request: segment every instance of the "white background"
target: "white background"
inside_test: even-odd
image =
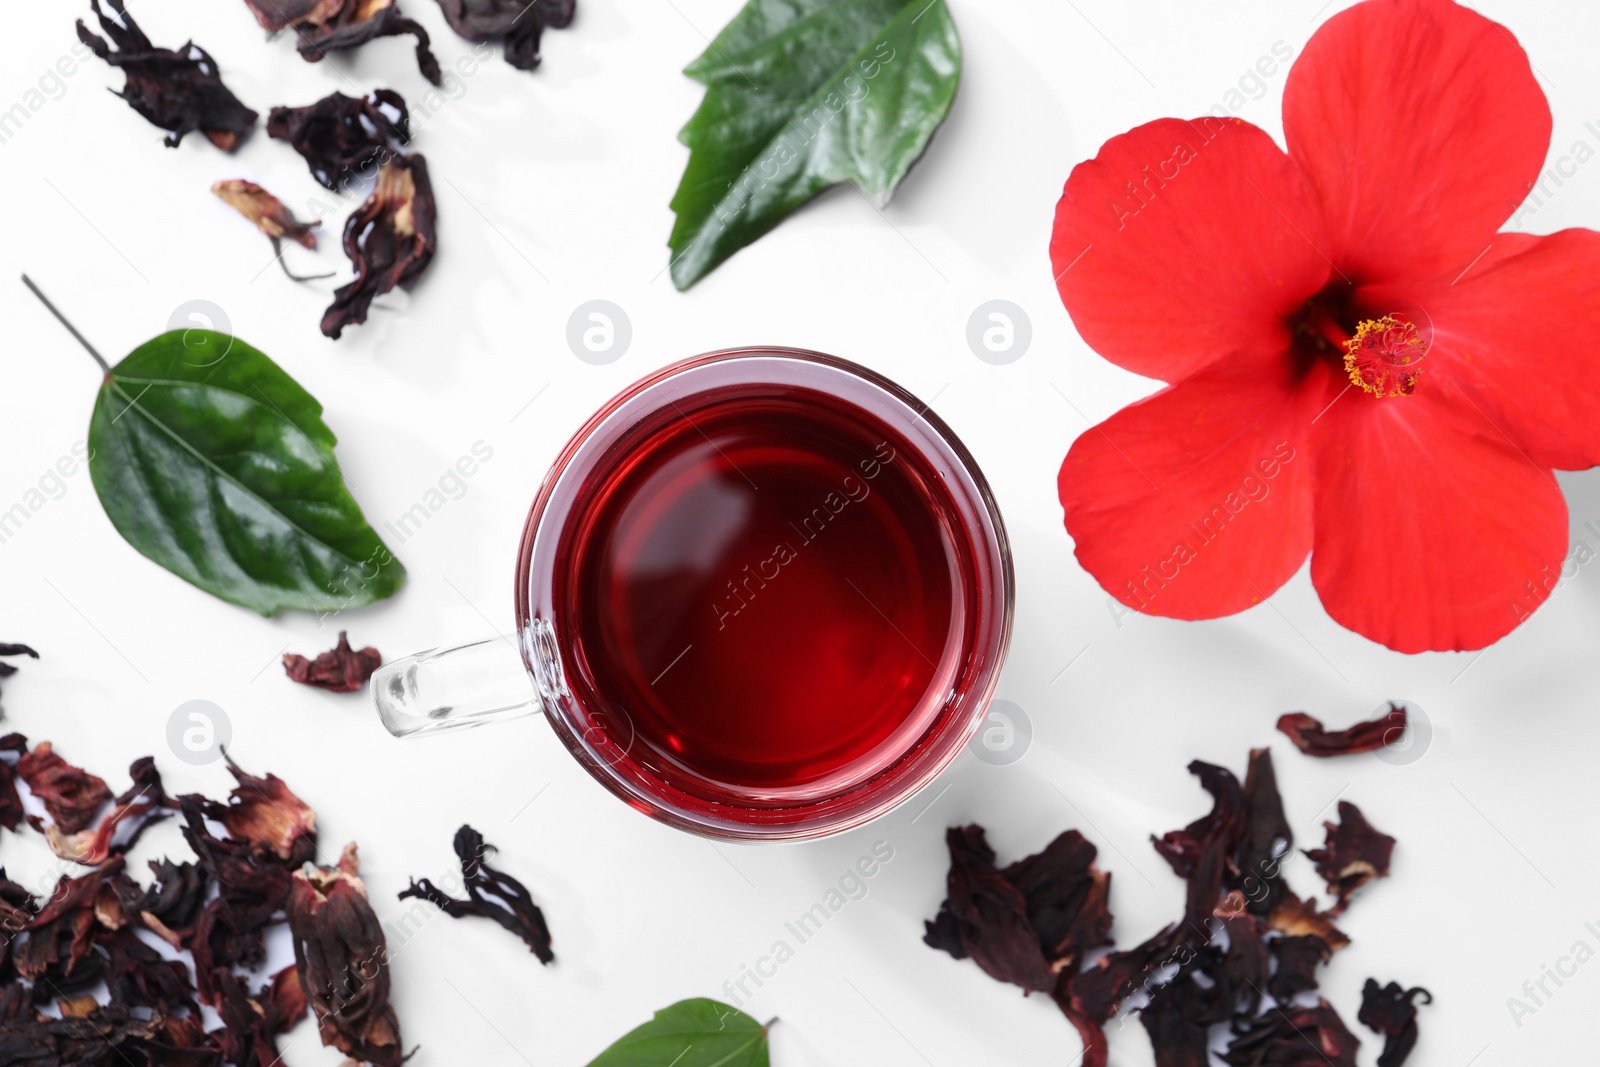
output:
[[[1101,846],[1121,944],[1132,945],[1181,912],[1182,887],[1145,842],[1209,807],[1183,766],[1196,756],[1242,770],[1248,747],[1271,743],[1299,846],[1320,844],[1317,823],[1343,795],[1399,840],[1392,878],[1364,891],[1344,922],[1355,943],[1324,972],[1324,988],[1374,1059],[1381,1041],[1354,1021],[1365,977],[1429,986],[1418,1067],[1572,1062],[1591,1039],[1600,963],[1586,965],[1518,1028],[1505,1003],[1600,921],[1596,838],[1600,577],[1581,568],[1529,622],[1483,654],[1398,655],[1339,628],[1322,611],[1304,570],[1262,607],[1207,624],[1115,618],[1062,531],[1054,474],[1073,437],[1155,386],[1111,366],[1082,345],[1054,293],[1046,251],[1053,207],[1069,170],[1110,136],[1155,117],[1209,112],[1279,40],[1298,54],[1326,11],[1314,0],[1216,4],[951,0],[966,57],[953,115],[882,217],[850,189],[833,190],[684,295],[664,275],[670,199],[687,155],[674,137],[701,95],[679,72],[739,7],[737,0],[582,0],[574,28],[546,35],[544,68],[530,75],[491,58],[417,132],[439,199],[440,253],[414,293],[383,296],[370,322],[333,344],[316,330],[331,287],[348,277],[336,236],[351,199],[327,220],[319,253],[288,252],[299,271],[340,270],[339,279],[298,287],[270,267],[268,243],[206,191],[219,178],[257,179],[304,215],[307,201],[332,202],[293,152],[260,131],[232,158],[193,134],[178,150],[111,94],[122,77],[91,61],[0,148],[4,384],[0,388],[0,510],[15,502],[85,434],[98,378],[89,359],[14,279],[26,269],[113,360],[160,331],[184,301],[207,299],[323,402],[352,491],[374,524],[398,518],[480,439],[495,455],[399,553],[411,580],[394,600],[321,626],[313,616],[264,620],[199,592],[138,555],[112,530],[82,470],[1,549],[0,639],[32,642],[45,656],[4,685],[7,724],[125,787],[128,762],[154,752],[172,791],[227,791],[222,764],[193,769],[168,753],[165,722],[179,702],[203,697],[225,708],[245,768],[279,773],[317,809],[326,860],[353,838],[378,915],[392,920],[408,875],[447,875],[453,829],[470,819],[534,891],[553,927],[558,964],[547,969],[492,923],[434,918],[393,955],[394,1001],[416,1064],[581,1064],[663,1004],[720,992],[879,839],[895,859],[761,990],[750,1011],[783,1019],[772,1035],[776,1065],[1074,1063],[1078,1041],[1058,1010],[921,945],[921,926],[943,896],[945,825],[978,820],[1005,862],[1076,826]],[[867,363],[928,399],[970,446],[995,487],[1012,536],[1018,582],[1015,639],[999,693],[1027,710],[1037,737],[1021,763],[993,768],[966,753],[934,787],[876,824],[824,843],[777,847],[717,846],[654,824],[603,793],[534,718],[423,742],[392,741],[361,696],[329,695],[287,683],[277,657],[328,648],[340,627],[391,656],[510,628],[513,556],[526,505],[562,441],[608,396],[655,366],[743,342],[808,346]],[[229,86],[256,110],[392,85],[418,109],[425,90],[407,39],[388,39],[313,66],[264,36],[241,1],[133,5],[157,45],[195,38],[217,57]],[[1554,161],[1600,117],[1600,10],[1584,4],[1484,2],[1529,50],[1555,114]],[[1432,719],[1432,747],[1413,765],[1301,758],[1271,728],[1280,712],[1302,708],[1342,726],[1394,696],[1417,701]],[[18,101],[69,48],[86,2],[12,4],[0,43],[0,110]],[[633,346],[610,367],[581,363],[564,342],[568,314],[594,297],[616,301],[632,318]],[[1015,301],[1032,319],[1032,349],[1009,367],[980,363],[964,341],[968,314],[993,297]],[[1600,166],[1581,169],[1524,227],[1541,232],[1600,221]],[[1574,539],[1600,551],[1600,477],[1564,474]],[[447,67],[469,51],[428,0],[404,0]],[[5,837],[0,859],[24,883],[41,876],[49,859],[35,835]],[[1237,113],[1280,136],[1281,68]],[[306,1023],[286,1042],[291,1065],[338,1062]],[[1112,1063],[1150,1062],[1142,1027],[1112,1033]],[[169,826],[138,849],[133,862],[184,848]],[[1561,361],[1593,354],[1551,352],[1549,388],[1560,389]],[[1289,872],[1303,893],[1317,884],[1304,860]]]

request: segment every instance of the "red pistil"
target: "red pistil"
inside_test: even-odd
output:
[[[1426,345],[1416,325],[1392,315],[1386,315],[1380,319],[1362,321],[1358,326],[1355,335],[1345,342],[1344,366],[1353,383],[1377,397],[1408,396],[1414,392],[1420,373],[1419,365],[1426,352]]]

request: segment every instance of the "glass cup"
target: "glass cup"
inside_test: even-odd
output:
[[[956,757],[980,723],[997,683],[1010,635],[1015,587],[1007,539],[992,493],[971,456],[949,428],[908,392],[869,369],[820,353],[784,348],[750,348],[709,353],[668,366],[627,388],[587,421],[560,453],[529,510],[514,575],[516,634],[420,653],[385,664],[371,679],[375,703],[386,728],[395,736],[413,736],[542,712],[568,750],[600,783],[634,808],[673,826],[712,838],[758,840],[809,839],[847,830],[890,810],[930,782]],[[789,787],[758,787],[722,781],[689,767],[633,729],[635,709],[601,696],[586,681],[584,653],[558,598],[558,571],[570,558],[573,539],[584,537],[588,489],[601,472],[627,462],[645,430],[716,396],[749,397],[799,395],[826,396],[833,411],[893,433],[900,446],[913,452],[934,491],[927,499],[951,575],[948,636],[931,665],[930,680],[886,750],[817,781]]]

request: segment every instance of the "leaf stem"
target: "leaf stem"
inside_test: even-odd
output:
[[[97,362],[106,375],[111,375],[111,368],[107,362],[94,347],[55,306],[42,292],[34,282],[24,273],[20,278],[27,287]]]
[[[763,1030],[768,1030],[779,1021],[779,1017],[774,1016],[762,1025]]]

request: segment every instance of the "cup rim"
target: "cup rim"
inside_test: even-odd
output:
[[[807,840],[840,833],[871,821],[904,803],[930,784],[962,751],[978,727],[993,696],[1009,647],[1014,616],[1015,581],[1009,541],[997,502],[974,457],[951,428],[922,401],[886,376],[846,359],[808,349],[759,345],[716,350],[670,363],[626,386],[583,422],[558,454],[530,506],[518,553],[515,594],[515,618],[524,665],[539,687],[547,719],[564,745],[597,781],[632,807],[674,827],[714,839],[761,841]],[[941,712],[890,766],[832,798],[759,810],[795,813],[818,808],[816,818],[793,817],[770,823],[717,819],[672,803],[624,778],[606,756],[609,739],[593,737],[571,718],[577,702],[565,685],[560,649],[533,603],[533,566],[539,533],[556,490],[587,442],[625,407],[651,388],[706,366],[742,359],[783,359],[826,366],[875,387],[928,426],[961,475],[982,533],[978,543],[979,583],[993,600],[992,615],[967,655],[985,654],[987,660],[980,675],[959,696],[964,706],[955,716]],[[906,780],[882,789],[882,776],[895,772]],[[861,793],[855,805],[838,802]]]

